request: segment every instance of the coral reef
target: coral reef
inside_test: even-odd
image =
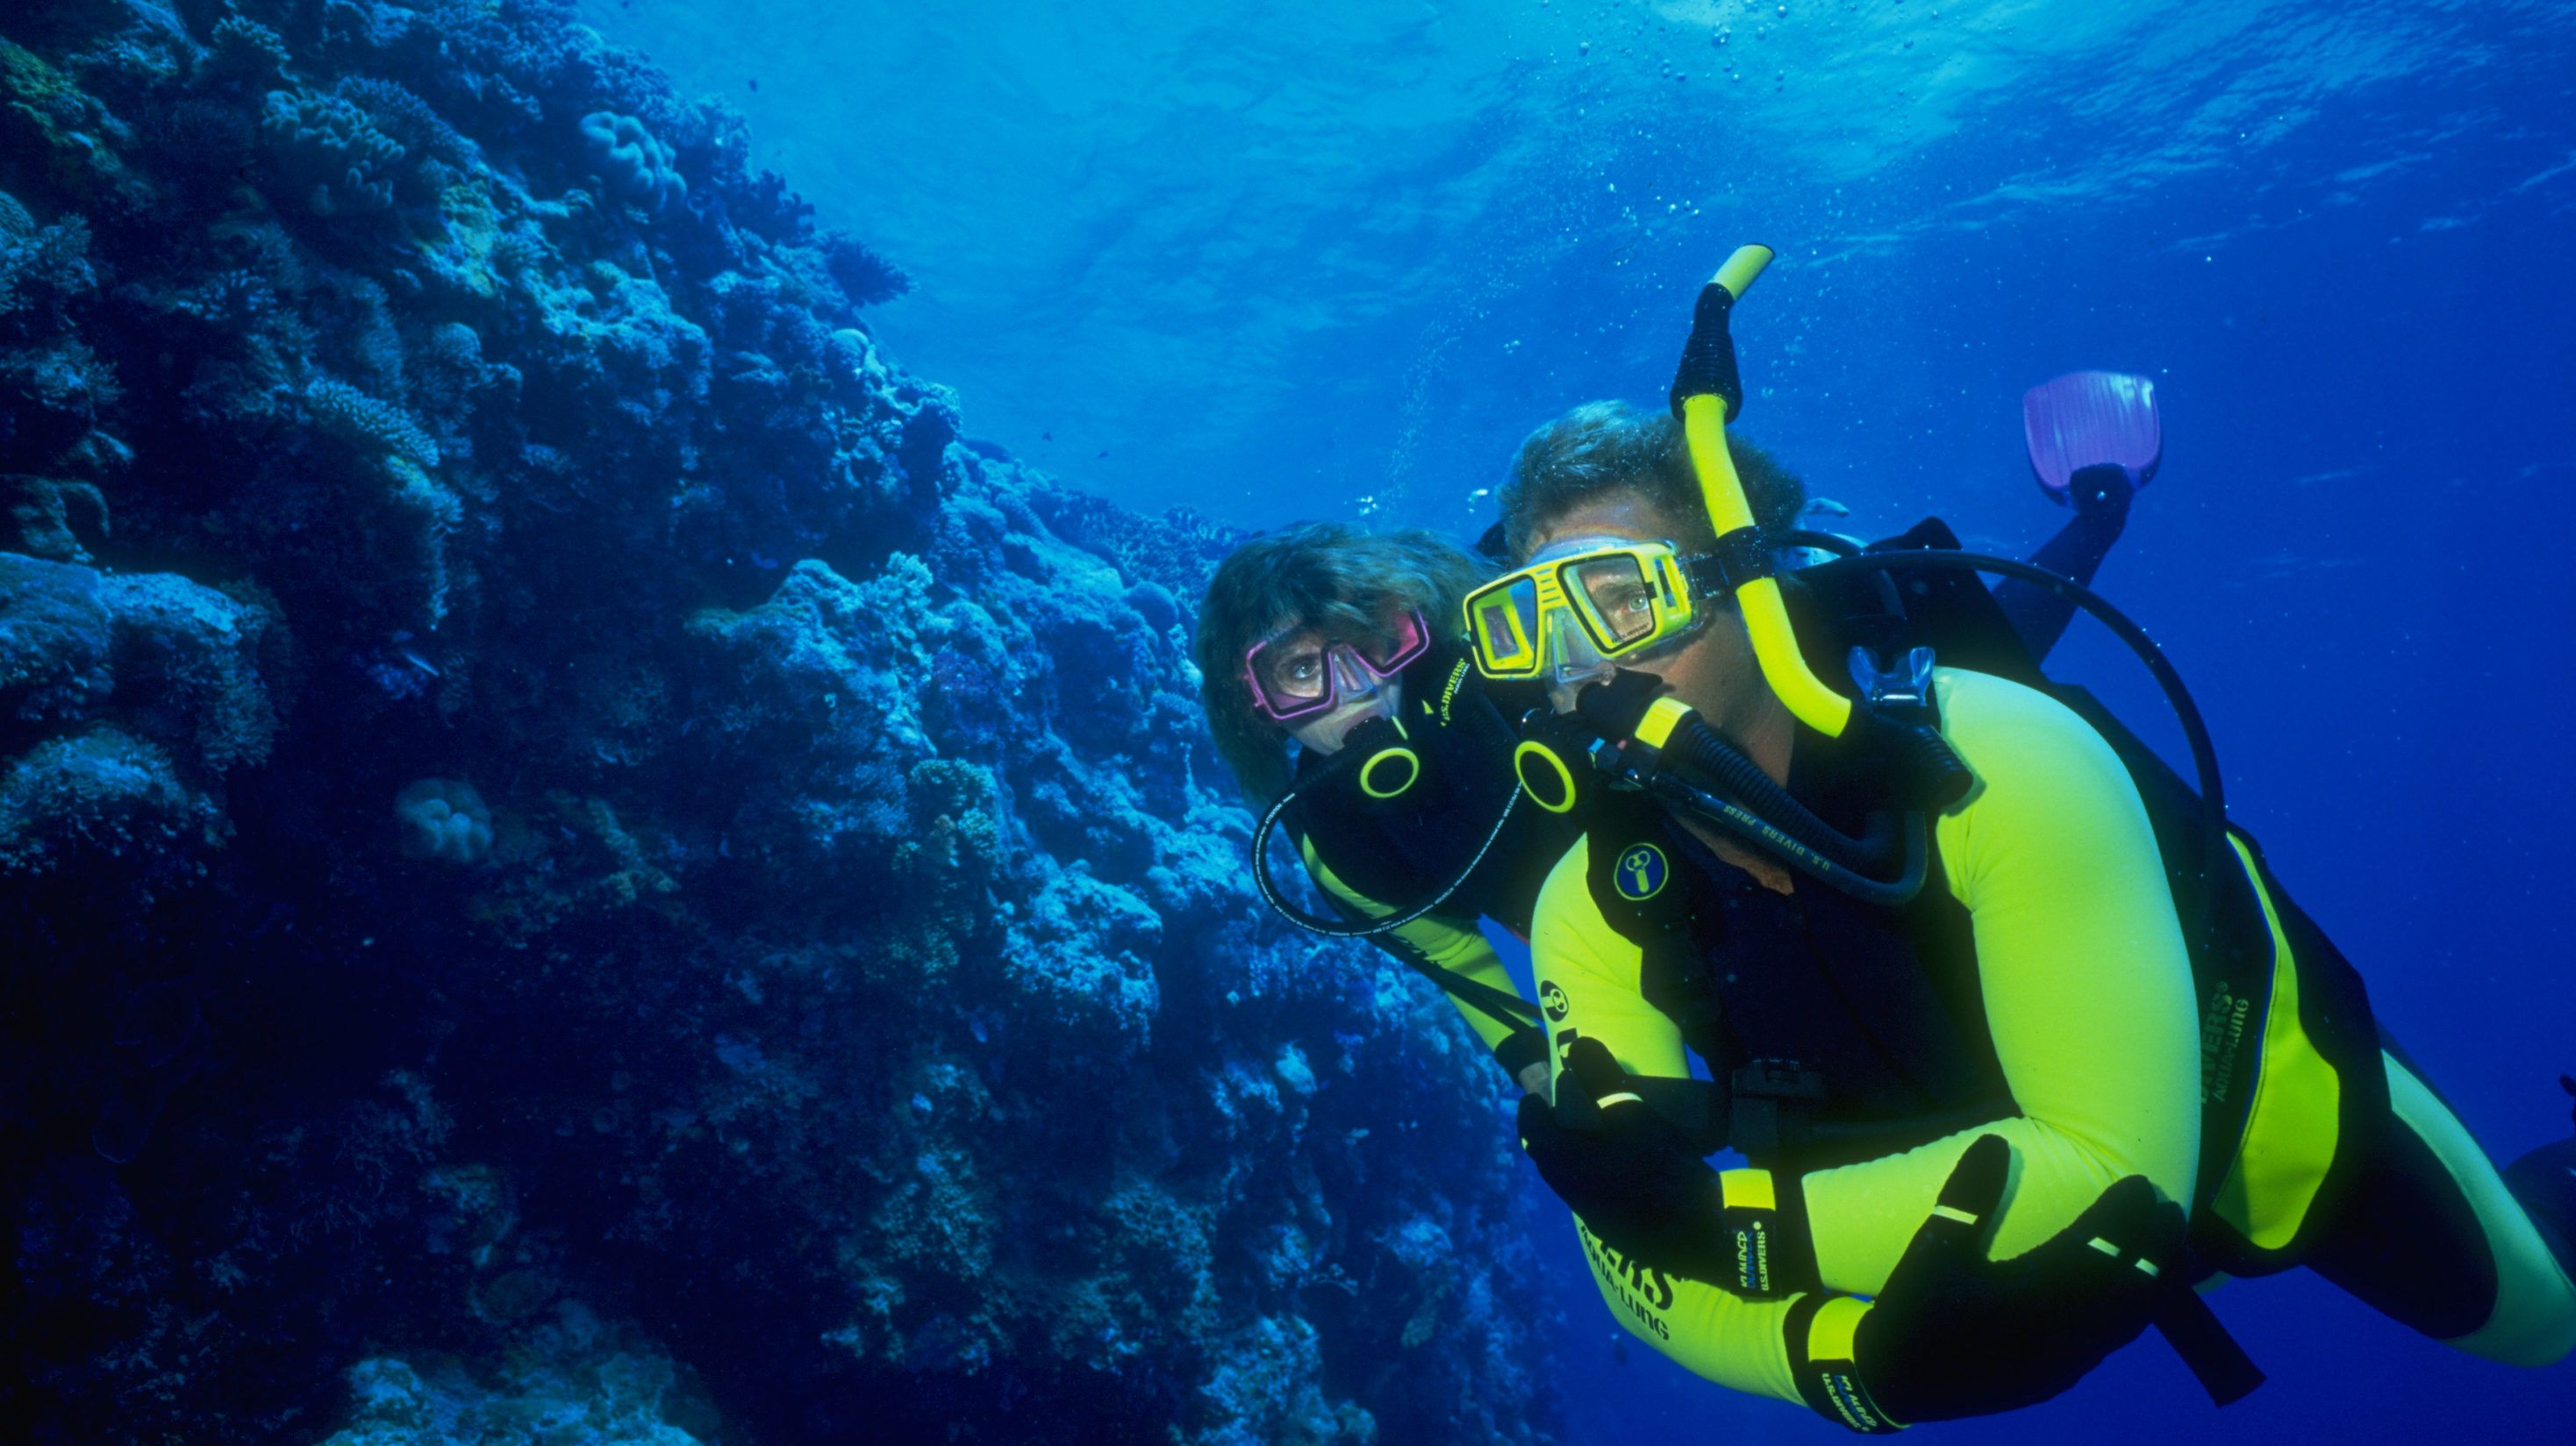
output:
[[[402,833],[402,852],[410,858],[436,858],[459,864],[476,864],[488,857],[494,840],[489,809],[473,785],[459,780],[425,778],[408,785],[396,799],[394,812]]]
[[[673,150],[659,141],[636,118],[603,111],[584,116],[580,126],[594,171],[613,194],[655,214],[663,211],[686,195],[687,185],[676,169]]]
[[[395,1357],[369,1357],[347,1372],[353,1419],[322,1446],[413,1446],[432,1440],[460,1446],[517,1446],[536,1439],[584,1442],[592,1446],[692,1446],[719,1433],[718,1419],[703,1393],[666,1355],[631,1331],[604,1322],[577,1301],[556,1304],[551,1319],[522,1333],[518,1350],[496,1368],[479,1373],[452,1359],[419,1366]]]
[[[359,107],[336,97],[303,92],[270,91],[260,123],[282,187],[314,215],[327,218],[389,209],[395,196],[390,169],[406,155],[401,146],[377,130]]]
[[[578,26],[561,0],[99,0],[14,7],[0,24],[0,949],[0,1215],[20,1288],[0,1322],[0,1416],[22,1440],[411,1441],[1544,1441],[1499,1079],[1441,1001],[1375,954],[1290,933],[1257,906],[1239,865],[1250,828],[1202,734],[1186,647],[1192,604],[1231,536],[1193,516],[1137,517],[966,438],[960,399],[885,355],[861,310],[906,288],[904,273],[751,165],[744,124]]]
[[[127,869],[157,877],[188,869],[228,831],[221,782],[233,770],[265,760],[277,725],[259,663],[273,615],[175,575],[104,576],[90,569],[0,551],[0,711],[16,747],[0,770],[0,879],[76,870],[95,880]]]

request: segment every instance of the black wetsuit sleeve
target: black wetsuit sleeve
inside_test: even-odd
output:
[[[2028,560],[2035,565],[2089,586],[2105,558],[2124,530],[2132,495],[2127,479],[2117,468],[2085,468],[2076,473],[2071,490],[2076,514]],[[2043,661],[2070,624],[2076,604],[2054,592],[2016,579],[2003,580],[1993,594],[2033,661]]]

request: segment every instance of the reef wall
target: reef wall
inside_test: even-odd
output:
[[[1548,1439],[1497,1075],[1437,997],[1369,952],[1295,937],[1256,906],[1239,865],[1248,830],[1200,730],[1185,644],[1195,597],[1229,537],[1183,513],[1147,520],[1070,489],[961,434],[957,399],[887,359],[860,315],[906,279],[747,161],[743,125],[575,24],[558,0],[33,2],[0,16],[0,1218],[18,1287],[0,1300],[0,1418],[51,1442],[837,1441],[1518,1442]]]

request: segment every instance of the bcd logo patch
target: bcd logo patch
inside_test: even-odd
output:
[[[1624,899],[1640,902],[1650,899],[1661,890],[1668,878],[1668,863],[1662,852],[1655,845],[1641,843],[1630,847],[1621,854],[1614,871],[1616,889]]]

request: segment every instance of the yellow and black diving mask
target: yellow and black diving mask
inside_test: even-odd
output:
[[[1708,614],[1694,599],[1722,595],[1724,579],[1713,555],[1682,555],[1669,541],[1590,541],[1569,544],[1475,590],[1464,600],[1465,619],[1478,670],[1490,679],[1537,679],[1561,686],[1600,675],[1694,633]]]

